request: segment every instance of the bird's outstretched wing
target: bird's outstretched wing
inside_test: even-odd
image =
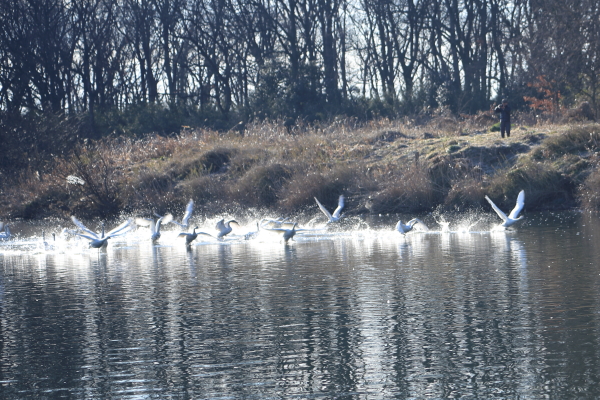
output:
[[[495,211],[498,215],[503,221],[507,221],[508,218],[504,212],[498,208],[492,200],[486,195],[485,197]]]
[[[76,232],[72,232],[72,234],[85,238],[92,241],[99,240],[100,240],[97,236],[93,236],[85,234],[78,232],[74,231]]]
[[[269,228],[280,227],[284,223],[287,218],[283,219],[285,218],[280,217],[275,219],[271,218],[264,218],[260,221],[260,225],[264,228]]]
[[[322,205],[316,197],[314,197],[315,200],[317,204],[320,209],[326,216],[330,221],[332,220],[332,216],[330,212]]]
[[[188,202],[185,213],[182,219],[182,224],[180,225],[187,226],[190,218],[194,210],[194,202],[192,199]]]
[[[429,229],[427,225],[424,222],[417,218],[414,218],[408,222],[408,225],[414,226],[418,226],[419,228],[419,230],[428,231],[429,231]]]
[[[121,224],[107,233],[106,233],[105,237],[113,237],[122,235],[132,230],[133,226],[132,224],[132,220],[129,220],[125,221]]]
[[[224,219],[222,219],[218,221],[216,225],[216,229],[221,232],[226,229],[225,222],[224,224]]]
[[[159,233],[162,224],[166,224],[170,223],[173,219],[173,216],[170,214],[166,214],[165,216],[158,219],[155,224],[155,229],[153,229],[153,233]]]
[[[193,233],[187,232],[181,232],[177,235],[178,237],[185,236],[191,236],[195,234],[195,235],[200,236],[205,236],[210,237],[214,239],[218,239],[213,235],[205,232],[199,232],[197,231]]]
[[[93,236],[93,240],[98,239],[100,239],[100,236],[95,232],[86,227],[85,225],[74,216],[71,216],[71,219],[74,224],[80,229],[92,236]],[[80,234],[79,234],[79,236],[84,236]]]
[[[267,230],[281,234],[286,242],[290,239],[292,239],[297,232],[295,228],[297,224],[295,223],[294,223],[291,229],[275,228],[268,228]]]
[[[205,236],[215,239],[217,239],[214,235],[204,232],[197,232],[198,236]]]
[[[403,224],[401,219],[396,223],[395,230],[403,234],[410,230],[411,227]]]
[[[140,217],[135,219],[136,224],[139,225],[144,226],[148,226],[153,234],[156,232],[156,224],[154,220],[149,218],[142,218]],[[158,219],[160,220],[162,217]]]
[[[524,206],[525,197],[525,193],[524,190],[521,190],[518,195],[515,207],[513,209],[509,215],[509,218],[513,219],[517,219],[519,213],[520,213]]]
[[[289,231],[289,229],[279,228],[264,228],[264,230],[281,234],[283,234],[287,231]]]
[[[344,207],[344,201],[345,199],[343,195],[340,195],[338,201],[338,206],[335,210],[333,214],[333,218],[339,219],[341,215],[341,212]]]

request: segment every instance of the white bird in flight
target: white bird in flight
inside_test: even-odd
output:
[[[341,212],[344,207],[344,201],[345,199],[343,195],[340,195],[338,201],[338,206],[332,214],[322,205],[316,197],[314,197],[316,202],[320,209],[325,215],[328,219],[327,223],[330,223],[339,221],[342,217],[342,216]]]
[[[136,218],[136,223],[139,225],[149,226],[151,231],[151,240],[154,242],[158,240],[161,236],[160,229],[162,224],[167,224],[172,221],[173,217],[170,213],[159,218],[155,221],[154,219],[140,218]]]
[[[187,228],[189,224],[189,220],[194,210],[194,202],[191,198],[186,207],[186,210],[182,219],[181,223],[176,221],[177,220],[171,220],[170,222],[174,223],[179,226],[185,229],[187,229]],[[160,218],[164,218],[160,215],[155,213],[155,217],[156,216]],[[165,224],[168,222],[162,222]]]
[[[428,231],[429,229],[426,224],[424,224],[421,220],[417,218],[413,218],[405,224],[404,224],[400,219],[396,225],[395,229],[400,233],[403,235],[411,231],[416,224],[420,224],[422,226],[423,230]]]
[[[11,234],[8,224],[3,223],[5,222],[0,222],[0,239],[6,239],[10,238]]]
[[[128,220],[124,222],[115,228],[105,234],[104,223],[102,223],[102,228],[101,233],[97,233],[93,231],[88,228],[74,216],[70,216],[72,221],[79,229],[87,233],[72,232],[77,235],[85,238],[90,240],[90,247],[95,248],[101,248],[106,247],[108,239],[114,237],[120,236],[125,234],[130,231],[133,227],[132,221]]]
[[[486,195],[485,197],[495,211],[498,215],[503,221],[503,222],[500,226],[507,228],[523,218],[523,216],[517,216],[522,210],[524,206],[525,194],[524,190],[521,190],[518,195],[515,207],[513,209],[508,216],[494,204],[494,202]]]

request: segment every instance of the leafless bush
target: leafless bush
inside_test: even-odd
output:
[[[85,145],[76,147],[69,161],[70,170],[71,172],[69,176],[73,176],[79,179],[75,185],[76,191],[80,191],[82,196],[86,198],[87,207],[95,210],[99,215],[104,216],[113,215],[119,211],[122,200],[120,194],[120,179],[123,175],[122,170],[119,168],[120,164],[115,162],[113,157],[110,157],[114,151],[104,143],[99,144]],[[65,181],[69,177],[64,177]]]
[[[562,123],[570,123],[579,122],[596,121],[595,114],[589,102],[585,101],[579,104],[576,108],[568,109],[564,114],[562,118]]]

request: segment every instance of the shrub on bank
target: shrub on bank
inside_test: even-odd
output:
[[[583,183],[577,190],[577,198],[582,208],[587,211],[600,211],[600,170],[596,166]]]
[[[277,163],[268,165],[260,165],[252,168],[240,179],[228,185],[224,191],[228,196],[229,200],[256,207],[274,207],[282,196],[282,188],[285,186],[292,175],[292,169],[286,165]]]
[[[353,168],[343,165],[336,165],[330,170],[309,170],[307,167],[295,169],[294,173],[286,183],[279,204],[280,208],[288,212],[292,212],[315,204],[314,197],[318,198],[321,203],[328,209],[333,210],[337,207],[339,195],[346,194],[355,187],[356,181],[361,179],[362,171],[358,168]]]
[[[490,180],[487,193],[490,197],[500,199],[496,204],[502,209],[511,210],[514,206],[514,202],[520,190],[526,190],[526,204],[529,209],[562,209],[571,207],[575,204],[573,195],[574,187],[573,180],[561,173],[551,162],[539,162],[529,159],[525,159],[510,170],[498,173]]]
[[[431,179],[430,172],[426,164],[416,162],[411,165],[407,165],[379,179],[380,186],[377,191],[371,194],[367,207],[372,213],[394,213],[421,212],[431,210],[439,201],[443,200],[441,193],[435,186],[435,181]]]

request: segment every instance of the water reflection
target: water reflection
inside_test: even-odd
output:
[[[146,241],[116,241],[104,252],[73,245],[68,251],[21,251],[12,247],[0,247],[0,382],[4,398],[51,397],[107,398],[149,397],[218,398],[336,398],[492,398],[562,398],[600,395],[598,341],[600,304],[597,242],[600,226],[598,219],[587,215],[531,218],[519,230],[503,232],[436,232],[402,235],[373,230],[301,238],[286,245],[278,241],[234,241],[201,243],[187,248],[165,238],[158,246]]]

